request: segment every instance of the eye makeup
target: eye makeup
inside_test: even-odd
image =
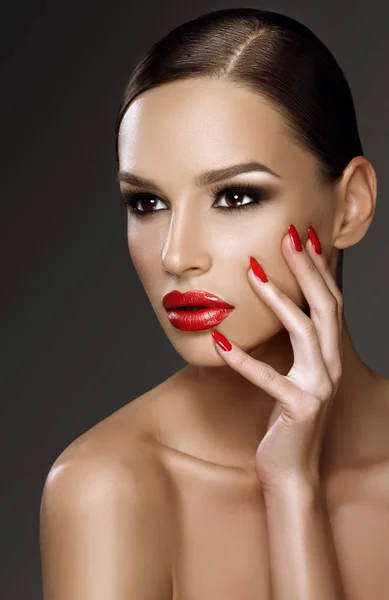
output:
[[[218,201],[225,196],[229,202],[236,202],[236,206],[212,206],[217,210],[222,211],[230,215],[243,210],[254,209],[265,202],[270,200],[274,194],[271,190],[258,185],[252,182],[245,182],[241,181],[230,185],[223,184],[219,184],[211,188],[211,196],[214,201]],[[160,200],[156,195],[142,191],[136,191],[136,189],[129,192],[122,192],[121,199],[121,203],[127,207],[131,215],[137,218],[144,218],[161,211],[161,209],[153,210],[157,201]],[[138,204],[146,203],[153,202],[149,206],[150,210],[142,210],[137,207]],[[249,203],[243,203],[243,197],[247,197],[253,200]]]

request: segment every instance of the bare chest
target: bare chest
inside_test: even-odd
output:
[[[272,600],[267,532],[266,511],[261,490],[254,482],[205,470],[176,473],[177,496],[175,521],[176,529],[175,548],[173,566],[173,600],[214,600],[219,597],[225,600]],[[348,600],[386,600],[389,596],[389,481],[387,472],[368,473],[364,474],[351,472],[333,479],[326,492],[329,519],[331,524],[338,560]]]

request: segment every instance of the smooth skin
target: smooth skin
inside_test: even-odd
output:
[[[375,171],[366,157],[354,157],[336,186],[325,186],[319,181],[316,158],[290,137],[282,115],[259,95],[223,81],[190,80],[171,83],[141,94],[126,111],[119,132],[119,169],[156,182],[142,191],[154,197],[153,214],[138,218],[129,213],[127,233],[130,256],[154,310],[170,342],[188,364],[165,381],[129,403],[78,438],[54,461],[42,496],[41,533],[44,600],[152,600],[279,600],[286,584],[279,559],[283,550],[293,554],[298,575],[293,589],[314,579],[303,580],[307,565],[301,541],[324,548],[323,536],[311,537],[317,522],[329,531],[347,600],[387,599],[389,587],[389,380],[369,368],[357,353],[347,327],[343,310],[337,339],[335,298],[340,311],[342,299],[334,284],[339,249],[357,244],[368,231],[375,212],[377,185]],[[171,325],[162,304],[163,295],[172,290],[209,290],[236,308],[217,328],[234,346],[229,355],[218,348],[210,331],[182,332]],[[269,199],[251,210],[223,212],[216,207],[232,205],[224,192],[214,201],[210,184],[197,185],[194,178],[205,171],[256,160],[276,173],[250,172],[225,180],[226,188],[251,182],[265,191]],[[311,508],[310,497],[291,487],[270,506],[266,501],[263,481],[274,491],[280,473],[306,467],[306,459],[319,476],[320,492],[329,515]],[[274,438],[265,437],[277,402],[288,418],[289,429],[277,428]],[[288,227],[294,224],[304,249],[296,256],[288,245]],[[270,280],[263,285],[256,281],[248,263],[250,255],[257,260]],[[314,228],[321,242],[322,254],[316,257],[306,237],[309,225]],[[315,407],[303,428],[298,425],[301,398]],[[279,376],[264,382],[264,365]],[[121,180],[121,193],[140,190]],[[151,202],[143,200],[136,207],[150,210]],[[339,374],[339,350],[343,351],[341,378]],[[275,569],[277,591],[269,574]],[[308,323],[307,307],[311,307],[312,325]],[[282,462],[281,444],[287,446]]]
[[[298,233],[291,223],[288,235],[283,239],[281,247],[286,260],[310,305],[310,318],[269,280],[254,258],[250,257],[251,269],[248,274],[250,285],[263,301],[270,306],[289,332],[295,360],[287,375],[281,375],[273,367],[255,359],[225,338],[213,334],[219,353],[231,367],[277,400],[267,423],[267,430],[256,451],[255,470],[264,493],[267,514],[273,594],[277,600],[300,600],[314,598],[318,600],[344,600],[345,594],[329,523],[322,501],[323,491],[320,480],[320,451],[328,415],[342,376],[343,351],[341,341],[343,298],[321,252],[318,256],[309,239],[305,252]]]
[[[294,362],[288,374],[283,376],[265,362],[254,359],[235,344],[227,352],[217,343],[217,351],[229,366],[273,397],[276,401],[267,426],[267,432],[256,450],[255,465],[256,473],[263,488],[270,491],[292,475],[315,485],[319,483],[319,458],[327,417],[342,376],[343,351],[341,345],[343,298],[322,254],[317,255],[309,239],[304,250],[295,228],[292,235],[287,233],[282,242],[282,251],[289,266],[309,303],[311,318],[307,315],[271,281],[264,282],[250,269],[248,279],[251,287],[279,318],[289,333],[294,355]],[[297,236],[297,251],[295,245],[295,236]]]

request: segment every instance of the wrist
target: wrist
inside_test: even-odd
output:
[[[271,485],[264,486],[263,491],[265,500],[270,501],[274,498],[275,499],[289,501],[292,497],[310,502],[311,501],[321,494],[321,484],[319,478],[306,474],[298,474],[292,473],[280,478]]]

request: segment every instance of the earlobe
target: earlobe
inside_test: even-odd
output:
[[[375,171],[370,161],[363,156],[357,156],[352,159],[344,171],[342,179],[338,186],[338,208],[336,230],[334,230],[333,246],[339,249],[347,248],[359,242],[365,235],[371,224],[375,211],[377,195],[377,179]]]

